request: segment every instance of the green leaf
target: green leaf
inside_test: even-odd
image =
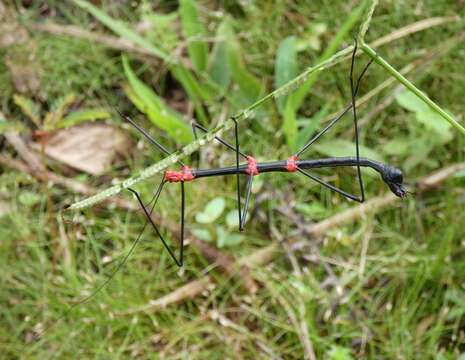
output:
[[[34,192],[28,191],[22,191],[19,195],[18,199],[21,204],[28,207],[31,207],[35,205],[40,202],[40,195]]]
[[[2,115],[0,111],[0,133],[0,134],[4,134],[10,132],[22,132],[26,130],[26,129],[23,124],[17,121],[8,121],[5,119],[1,117]]]
[[[275,88],[279,88],[297,76],[298,72],[297,61],[297,40],[295,36],[290,36],[283,40],[280,44],[277,53],[275,64]],[[277,103],[280,110],[282,113],[287,96],[282,96],[277,99]]]
[[[438,114],[429,109],[424,112],[416,112],[416,120],[425,125],[425,127],[436,133],[439,137],[439,142],[443,143],[447,142],[452,139],[453,135],[450,123],[443,121],[443,118]]]
[[[217,197],[208,203],[205,208],[204,211],[196,214],[196,222],[204,224],[211,223],[220,217],[223,212],[225,208],[225,200],[221,197]]]
[[[206,229],[197,228],[193,228],[191,231],[194,236],[206,242],[210,242],[212,241],[212,237],[210,231]]]
[[[285,108],[283,116],[284,120],[282,125],[282,129],[286,139],[287,144],[292,152],[296,150],[296,142],[297,134],[298,130],[296,117],[296,113],[293,108],[289,102],[286,102]]]
[[[353,360],[353,358],[351,354],[351,350],[347,348],[341,346],[335,345],[333,345],[328,353],[328,359],[333,360]]]
[[[218,27],[215,39],[215,43],[212,52],[210,56],[210,69],[209,71],[211,79],[225,92],[229,85],[231,80],[231,72],[230,65],[228,61],[228,45],[226,41],[228,34],[228,26],[227,21],[223,21]]]
[[[393,155],[396,156],[408,154],[409,150],[409,139],[405,138],[396,138],[389,141],[385,144],[384,144],[382,148],[383,152],[389,155]]]
[[[246,68],[242,59],[240,45],[229,22],[225,22],[225,27],[224,32],[228,46],[228,61],[232,76],[239,87],[243,96],[244,101],[249,104],[257,100],[262,92],[262,85]]]
[[[213,96],[210,88],[201,84],[197,80],[194,76],[189,70],[182,66],[173,66],[171,69],[172,73],[177,80],[181,83],[183,87],[186,91],[190,99],[193,103],[195,107],[196,113],[199,119],[204,123],[208,123],[208,118],[205,112],[202,104],[202,100],[209,101]]]
[[[193,40],[206,36],[206,32],[203,25],[199,20],[196,3],[191,0],[181,0],[179,10],[183,29],[188,39],[188,52],[194,68],[196,71],[201,72],[206,69],[208,53],[208,46],[205,41]]]
[[[61,97],[54,101],[51,107],[51,111],[48,112],[45,117],[43,126],[44,130],[51,130],[55,129],[57,122],[61,121],[64,115],[67,111],[70,106],[74,103],[76,99],[75,95],[71,93],[65,96]]]
[[[109,112],[104,109],[100,108],[93,109],[85,109],[73,112],[69,114],[64,118],[56,124],[56,128],[67,128],[84,122],[91,121],[99,120],[108,119],[110,116]]]
[[[170,59],[168,54],[165,53],[157,47],[152,44],[136,32],[132,31],[126,24],[118,20],[112,18],[104,12],[89,2],[85,0],[73,0],[75,4],[92,14],[95,17],[102,23],[115,33],[133,43],[138,45],[142,47],[156,56],[168,62],[173,61],[173,59]]]
[[[417,113],[429,112],[429,107],[420,99],[416,96],[416,95],[409,91],[404,91],[396,95],[396,101],[397,101],[399,105],[408,110]]]
[[[14,102],[29,119],[39,128],[43,127],[42,126],[40,118],[40,109],[38,105],[31,100],[27,98],[20,95],[15,94],[13,97]]]
[[[228,247],[232,247],[238,245],[244,240],[244,236],[243,236],[239,234],[229,233],[224,230],[223,227],[219,226],[217,228],[217,245],[219,248]]]
[[[327,141],[311,145],[317,150],[317,151],[325,155],[333,157],[351,156],[355,156],[355,144],[349,141],[340,139],[327,140]],[[377,152],[362,145],[360,145],[360,156],[366,157],[375,160],[382,162],[384,161],[383,156]]]
[[[229,229],[230,228],[234,228],[238,226],[239,222],[239,217],[238,212],[237,210],[233,210],[229,212],[228,213],[226,216],[226,223]]]
[[[126,57],[123,55],[123,65],[126,76],[133,91],[132,95],[137,97],[139,99],[135,103],[139,110],[146,114],[151,121],[154,124],[165,131],[175,140],[185,144],[190,142],[193,138],[190,126],[185,123],[181,114],[176,112],[167,106],[161,98],[156,95],[154,91],[153,91],[141,81],[137,77],[132,70]],[[144,106],[141,108],[138,106]]]

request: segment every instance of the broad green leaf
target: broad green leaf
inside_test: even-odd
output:
[[[416,112],[416,120],[425,125],[425,127],[435,132],[439,136],[439,140],[442,144],[452,139],[453,136],[450,123],[444,121],[442,117],[438,114],[429,109],[424,112]]]
[[[223,228],[223,227],[218,226],[217,229],[217,245],[219,248],[228,247],[232,247],[238,245],[244,240],[244,236],[239,234],[231,233],[226,232]]]
[[[396,101],[397,101],[399,105],[408,110],[417,113],[422,113],[427,112],[429,111],[429,107],[420,99],[414,94],[411,92],[406,90],[396,95]]]
[[[213,81],[220,86],[224,93],[228,87],[230,83],[231,79],[231,72],[230,65],[228,61],[228,45],[226,40],[228,35],[228,26],[227,21],[223,21],[218,27],[212,52],[210,56],[210,76]]]
[[[193,228],[191,231],[193,235],[202,240],[206,242],[210,242],[212,241],[212,237],[210,231],[206,229],[197,228]]]
[[[237,210],[233,210],[229,212],[228,213],[226,216],[226,223],[228,227],[229,228],[233,228],[238,227],[239,223],[239,217],[238,212]]]
[[[207,35],[203,25],[199,20],[196,3],[192,0],[181,0],[180,3],[179,11],[183,28],[188,40],[188,50],[189,56],[196,71],[202,72],[206,69],[208,53],[208,46],[206,42],[198,39]]]
[[[204,224],[211,223],[220,217],[224,210],[225,206],[225,200],[221,197],[217,197],[208,203],[205,208],[204,211],[196,214],[196,222]]]
[[[43,127],[42,126],[40,118],[40,109],[38,105],[31,100],[23,96],[19,95],[14,95],[13,98],[14,102],[29,119],[39,128]]]
[[[34,192],[30,191],[22,191],[19,195],[18,199],[21,204],[28,207],[31,207],[35,205],[40,202],[40,195]]]
[[[276,89],[282,86],[297,76],[298,72],[297,59],[297,40],[295,36],[290,36],[283,40],[280,44],[277,53],[275,64],[275,87]],[[278,107],[282,113],[287,97],[288,96],[282,96],[277,99]]]
[[[333,345],[328,353],[327,359],[332,360],[352,360],[354,359],[351,354],[351,350],[348,348],[336,345]]]
[[[139,80],[132,70],[126,57],[123,55],[123,65],[126,76],[132,89],[139,100],[136,105],[143,105],[143,109],[139,109],[148,116],[152,123],[159,127],[168,133],[173,139],[182,143],[189,143],[193,138],[190,126],[184,122],[182,115],[169,108],[160,97],[157,96],[149,87]]]
[[[104,109],[98,108],[93,109],[85,109],[77,111],[72,112],[65,117],[56,124],[55,128],[65,128],[73,126],[79,124],[83,122],[99,120],[108,119],[110,116],[109,112]]]
[[[152,44],[144,38],[137,33],[130,29],[126,24],[121,21],[113,19],[103,11],[98,8],[89,2],[85,0],[72,0],[75,4],[92,14],[96,18],[115,33],[131,42],[140,46],[151,52],[154,55],[168,62],[174,60],[169,58],[169,55],[165,53],[157,47]]]
[[[327,156],[334,157],[355,156],[355,143],[346,140],[338,139],[333,139],[311,145],[319,152]],[[383,162],[383,156],[377,152],[362,145],[360,145],[360,156]]]

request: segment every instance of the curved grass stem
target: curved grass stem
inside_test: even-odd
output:
[[[465,135],[465,128],[459,123],[449,114],[428,97],[428,96],[419,89],[399,72],[373,50],[370,46],[365,43],[362,43],[361,48],[366,54],[372,58],[375,62],[381,66],[392,76],[420,99],[431,108],[434,112],[438,114],[464,135]]]

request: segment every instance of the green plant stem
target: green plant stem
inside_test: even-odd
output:
[[[380,56],[367,44],[363,43],[360,48],[368,55],[377,63],[390,73],[392,76],[420,99],[431,108],[431,109],[442,117],[463,134],[465,135],[465,128],[461,125],[450,115],[434,102],[424,93],[420,90],[386,61]]]

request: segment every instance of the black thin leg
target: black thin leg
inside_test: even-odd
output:
[[[344,108],[335,118],[318,133],[312,138],[294,155],[299,156],[304,152],[316,141],[331,128],[352,108],[356,105],[354,99],[357,94],[361,80],[366,72],[373,61],[372,58],[366,65],[357,80],[356,86],[354,90],[353,85],[353,76],[352,78],[353,70],[353,62],[351,68],[351,92],[352,96],[351,103]],[[354,61],[354,57],[356,50],[356,46],[352,57],[352,61]],[[358,139],[356,136],[356,144],[358,144]],[[358,129],[357,127],[356,132],[358,136]]]
[[[311,139],[310,139],[308,143],[301,148],[294,156],[299,156],[304,152],[316,141],[332,127],[350,110],[353,105],[351,103],[327,125],[318,133]]]
[[[251,193],[251,192],[253,177],[254,176],[250,175],[247,183],[246,192],[246,196],[243,214],[242,213],[242,217],[240,220],[240,231],[243,231],[245,225],[249,204]]]
[[[236,153],[236,175],[237,197],[238,219],[239,227],[241,230],[243,226],[242,221],[241,196],[240,187],[239,160],[239,155],[247,159],[247,157],[244,153],[240,151],[238,132],[238,124],[236,119],[233,117],[231,118],[234,123],[235,146],[232,145],[219,137],[215,136],[215,139],[228,148]],[[199,129],[204,132],[209,132],[206,128],[196,122],[192,122],[192,126],[195,138],[197,138],[196,130]]]
[[[239,152],[237,148],[226,141],[215,135],[215,139],[225,146],[231,150],[235,152],[237,152],[246,159],[247,157],[246,155],[239,150]],[[208,133],[208,129],[207,129],[201,125],[195,122],[192,122],[192,126],[195,138],[197,139],[197,135],[196,130],[199,129],[206,133],[207,131]],[[237,124],[236,120],[233,119],[234,122]]]
[[[159,230],[157,226],[153,221],[151,217],[151,214],[144,205],[139,193],[131,188],[127,189],[132,192],[136,197],[149,223],[150,223],[165,247],[169,254],[176,264],[180,267],[182,266],[182,258],[180,262],[164,239]],[[154,207],[163,188],[165,182],[163,179],[157,191],[158,195],[153,206]],[[181,248],[180,252],[183,253],[183,251]]]
[[[324,186],[340,194],[349,199],[359,202],[363,202],[363,200],[359,197],[355,195],[349,193],[321,179],[302,169],[298,168],[297,170],[304,175]]]
[[[355,43],[351,61],[350,77],[351,97],[352,109],[353,113],[353,117],[355,132],[356,154],[357,164],[356,166],[357,170],[357,174],[361,195],[360,202],[364,202],[365,200],[364,184],[361,172],[360,160],[359,137],[358,123],[357,119],[356,102],[356,95],[358,91],[359,87],[360,81],[366,71],[370,65],[372,61],[367,64],[359,77],[357,81],[356,87],[354,87],[353,73],[354,69],[355,57],[358,46],[357,39],[355,39]]]
[[[116,110],[120,116],[128,122],[137,130],[150,142],[166,155],[171,155],[171,152],[167,149],[160,143],[153,138],[147,131],[135,122],[129,117],[123,114],[116,109]],[[178,163],[182,166],[184,166],[184,163],[180,160],[178,160]]]
[[[241,231],[242,231],[243,226],[242,225],[242,220],[241,199],[240,184],[239,163],[239,157],[240,151],[239,144],[238,129],[238,125],[237,121],[233,116],[232,119],[235,125],[234,127],[235,139],[236,164],[236,177],[237,197],[238,219],[240,232]]]
[[[184,182],[181,182],[181,217],[180,246],[180,262],[179,260],[180,265],[178,266],[183,266],[184,245],[185,227],[185,193]]]

